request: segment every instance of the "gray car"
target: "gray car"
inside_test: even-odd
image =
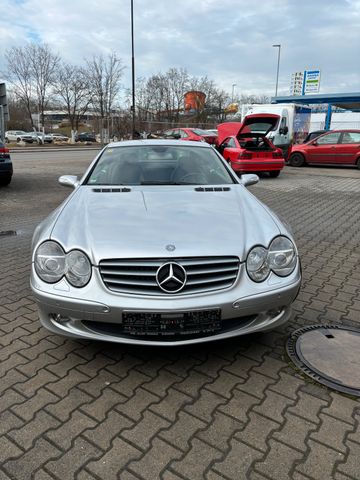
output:
[[[213,147],[204,142],[180,142],[172,140],[140,140],[113,143],[102,150],[80,180],[73,176],[59,177],[60,184],[74,187],[74,191],[35,231],[32,244],[31,287],[37,303],[41,322],[50,331],[67,336],[133,344],[169,346],[216,340],[275,328],[288,320],[301,283],[301,272],[297,249],[291,234],[275,215],[244,187],[258,181],[257,175],[243,175],[240,180]]]

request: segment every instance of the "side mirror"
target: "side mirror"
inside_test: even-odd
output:
[[[282,134],[286,135],[288,132],[288,127],[286,126],[284,127],[279,129],[279,133]]]
[[[58,181],[61,185],[72,188],[76,188],[79,184],[78,177],[73,175],[64,175],[60,177],[59,177]]]
[[[244,174],[242,175],[241,176],[241,183],[246,187],[252,185],[253,185],[259,182],[259,177],[255,174]]]
[[[318,143],[316,140],[312,142],[313,147],[314,146],[317,146],[318,144]]]
[[[180,139],[181,137],[181,135],[179,134],[174,134],[171,136],[175,139]]]

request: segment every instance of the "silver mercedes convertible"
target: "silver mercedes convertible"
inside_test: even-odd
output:
[[[68,198],[46,219],[37,227],[33,237],[31,287],[37,303],[42,324],[51,331],[65,336],[132,344],[155,345],[179,345],[204,342],[272,329],[286,322],[292,313],[290,307],[300,288],[301,272],[297,249],[291,234],[274,213],[245,188],[258,181],[258,176],[249,174],[238,178],[218,152],[205,142],[184,142],[177,140],[139,140],[110,144],[102,150],[81,179],[71,175],[60,177],[59,183],[75,188]]]

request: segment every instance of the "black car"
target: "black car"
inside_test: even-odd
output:
[[[13,167],[10,155],[9,149],[6,148],[4,144],[0,142],[0,185],[8,185],[11,181],[12,176],[13,172]]]
[[[75,141],[78,142],[95,142],[97,141],[95,135],[91,133],[87,132],[84,132],[79,134],[75,137]]]

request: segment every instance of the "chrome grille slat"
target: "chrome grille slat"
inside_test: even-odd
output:
[[[113,292],[127,294],[160,296],[165,297],[170,294],[161,290],[156,281],[156,274],[159,268],[166,263],[171,262],[177,263],[185,269],[187,276],[187,280],[184,287],[180,292],[171,294],[177,296],[200,293],[210,292],[229,288],[235,283],[239,271],[240,263],[238,257],[185,257],[187,258],[131,259],[107,259],[99,262],[99,269],[101,277],[106,287]]]
[[[188,279],[187,284],[188,285],[202,285],[205,283],[209,283],[220,282],[228,280],[234,280],[236,277],[236,275],[225,276],[217,277],[213,279],[209,279],[209,278],[204,281],[205,280],[198,280]]]
[[[146,286],[157,287],[157,285],[156,280],[152,281],[153,280],[142,280],[126,279],[112,278],[108,280],[108,283],[122,284],[127,285],[137,285]]]
[[[235,267],[217,268],[211,269],[207,268],[207,269],[204,268],[187,270],[187,273],[188,277],[194,275],[198,275],[214,273],[218,272],[221,273],[234,271],[236,275],[237,274],[238,268],[238,266],[233,266]]]
[[[157,268],[152,270],[146,271],[141,271],[141,273],[138,271],[126,271],[118,269],[102,268],[101,272],[104,276],[106,274],[110,275],[129,276],[154,276],[157,270]]]

